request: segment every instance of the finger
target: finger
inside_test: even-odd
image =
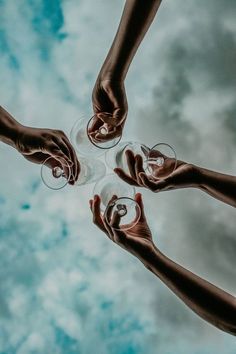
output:
[[[109,200],[108,206],[106,210],[104,216],[105,214],[105,226],[107,229],[109,233],[111,239],[114,241],[114,231],[110,225],[113,209],[114,205],[113,203],[117,198],[116,194],[115,196],[114,194],[113,196],[110,201]]]
[[[126,240],[126,233],[118,229],[120,229],[120,222],[121,218],[118,212],[119,211],[115,211],[113,215],[110,224],[111,229],[112,227],[113,234],[113,238],[114,242],[118,243],[124,243],[125,238]]]
[[[105,218],[106,224],[110,225],[108,224],[110,224],[112,212],[114,204],[113,203],[117,198],[117,196],[115,195],[113,195],[109,202],[105,211]]]
[[[63,169],[64,170],[66,179],[69,181],[71,176],[71,166],[72,162],[71,161],[61,150],[56,143],[49,143],[45,148],[43,151],[46,151],[52,157],[59,162]]]
[[[103,122],[100,118],[99,120],[98,114],[95,114],[92,120],[90,127],[89,126],[88,131],[89,133],[97,131],[104,123]]]
[[[122,104],[119,104],[119,108],[116,108],[113,113],[113,117],[120,123],[118,123],[119,125],[122,124],[124,125],[127,115],[127,109],[125,108],[121,108]]]
[[[157,187],[156,184],[156,182],[151,181],[147,176],[145,173],[140,173],[139,176],[144,186],[149,189],[155,192]]]
[[[42,149],[42,152],[44,152],[50,155],[60,162],[68,165],[71,166],[72,162],[69,157],[65,154],[63,152],[56,143],[50,142]]]
[[[98,113],[98,116],[103,122],[108,124],[112,126],[112,127],[116,127],[122,124],[124,121],[126,117],[126,113],[123,109],[119,108],[116,108],[113,112],[113,114],[102,112]]]
[[[112,130],[111,131],[109,127],[108,129],[109,129],[107,133],[106,134],[102,134],[102,133],[98,131],[95,135],[95,140],[102,142],[103,142],[114,139],[121,136],[122,132],[122,131],[121,127],[115,127],[117,128],[112,128]]]
[[[119,211],[115,211],[113,214],[112,218],[110,222],[110,226],[113,228],[115,228],[119,229],[120,220],[121,218],[118,212]]]
[[[127,115],[127,101],[125,93],[125,88],[123,87],[117,86],[115,85],[107,92],[112,103],[113,109],[113,117],[117,119],[119,122],[119,124],[123,123]]]
[[[113,117],[114,116],[110,113],[105,112],[101,112],[97,114],[97,115],[102,122],[107,124],[111,126],[111,127],[115,127],[119,125],[119,120],[118,122],[117,118]]]
[[[70,162],[70,166],[71,170],[70,171],[70,175],[69,184],[73,185],[75,181],[75,178],[76,166],[69,148],[67,141],[64,141],[63,138],[54,138],[54,140],[65,155],[69,158]]]
[[[79,175],[80,171],[80,164],[77,157],[76,153],[73,147],[67,137],[66,137],[62,139],[64,140],[64,141],[67,145],[67,147],[70,152],[71,159],[74,164],[72,167],[74,179],[74,182],[78,180]]]
[[[142,186],[142,182],[139,176],[139,173],[145,173],[144,169],[143,168],[143,160],[141,156],[142,155],[137,155],[135,158],[135,170],[136,180],[138,184]]]
[[[140,208],[141,213],[139,219],[141,221],[146,221],[146,217],[144,211],[144,207],[141,193],[137,193],[135,197],[135,201],[136,201]]]
[[[61,150],[68,158],[71,162],[72,160],[71,155],[66,143],[63,140],[63,138],[57,136],[53,138],[53,140]]]
[[[146,158],[148,158],[149,154],[151,149],[147,147],[147,146],[142,144],[141,147],[141,149]]]
[[[93,217],[93,223],[100,228],[103,232],[107,233],[107,231],[105,227],[104,223],[101,216],[100,205],[100,200],[99,196],[96,195],[90,204],[92,209]]]
[[[134,180],[136,180],[135,165],[135,158],[134,154],[131,150],[127,150],[125,153],[127,161],[128,168],[131,176]]]
[[[139,186],[137,182],[133,179],[120,168],[115,168],[114,171],[122,180],[131,185],[138,186]]]

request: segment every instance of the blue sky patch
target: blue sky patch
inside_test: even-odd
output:
[[[51,1],[45,0],[40,1],[34,0],[28,0],[30,6],[32,7],[33,11],[32,26],[35,31],[42,35],[47,36],[51,36],[57,39],[61,39],[60,31],[64,23],[63,14],[60,0],[49,0]]]
[[[55,327],[54,331],[55,335],[56,342],[58,346],[59,346],[62,353],[71,354],[78,354],[80,353],[78,341],[68,335],[64,330],[59,327]]]

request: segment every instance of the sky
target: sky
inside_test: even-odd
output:
[[[0,178],[0,354],[127,354],[206,354],[213,353],[236,354],[235,337],[218,330],[198,317],[190,310],[135,258],[111,242],[93,225],[88,203],[94,186],[67,187],[59,191],[47,190],[40,180],[40,167],[29,163],[13,149],[0,143],[1,174]],[[129,105],[129,112],[123,139],[140,141],[150,145],[165,141],[173,145],[179,158],[206,168],[232,174],[236,174],[236,111],[235,98],[236,78],[235,67],[236,45],[236,0],[163,0],[157,15],[133,61],[126,80],[126,88]],[[113,0],[0,0],[0,104],[24,125],[60,129],[68,134],[74,122],[83,115],[92,116],[91,94],[96,77],[114,37],[125,1]],[[156,194],[143,190],[145,208],[156,245],[170,258],[198,275],[236,296],[236,253],[235,210],[197,190],[188,190]]]

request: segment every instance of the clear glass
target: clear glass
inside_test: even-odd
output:
[[[123,142],[118,144],[114,149],[106,151],[105,160],[108,166],[112,169],[118,167],[122,169],[127,173],[129,173],[129,169],[127,163],[126,152],[127,150],[131,150],[135,155],[138,154],[142,156],[144,162],[145,161],[146,161],[148,154],[150,150],[147,146],[138,142],[133,142],[127,141],[129,142]]]
[[[106,173],[106,168],[105,164],[101,161],[97,159],[89,159],[79,158],[80,165],[81,169],[78,180],[76,181],[75,185],[79,186],[81,185],[90,184],[96,182],[104,177]]]
[[[111,149],[119,143],[121,136],[107,141],[99,141],[94,138],[89,132],[94,124],[94,120],[99,119],[96,115],[89,119],[89,120],[85,117],[78,120],[74,125],[71,131],[70,138],[71,136],[71,141],[77,152],[81,155],[86,157],[89,156],[100,156],[104,154],[106,149]],[[101,127],[100,125],[96,131],[105,136],[109,131],[109,125],[105,123],[101,123]],[[102,113],[104,114],[111,115],[108,113]]]
[[[122,169],[129,174],[129,167],[127,163],[126,152],[127,150],[131,150],[134,154],[134,155],[138,154],[142,156],[143,160],[143,167],[146,174],[156,179],[161,179],[165,178],[171,174],[175,170],[177,163],[177,159],[175,151],[169,144],[164,143],[160,143],[150,148],[145,145],[138,142],[122,142],[113,149],[106,152],[105,159],[108,166],[112,169],[118,167]]]
[[[175,150],[168,144],[164,143],[158,143],[150,149],[147,160],[146,161],[145,172],[149,172],[150,175],[156,179],[162,179],[167,177],[173,173],[173,172],[176,168],[177,164],[177,158]]]
[[[101,199],[101,209],[104,213],[105,218],[109,218],[108,223],[111,219],[116,211],[120,217],[119,228],[123,230],[127,230],[133,227],[139,221],[141,211],[139,206],[135,200],[133,199],[135,195],[135,188],[131,186],[124,182],[115,175],[113,174],[108,174],[103,179],[97,182],[94,188],[93,195],[99,195]],[[111,200],[114,195],[118,198],[112,201]]]
[[[59,162],[55,164],[55,159],[50,157],[45,160],[41,167],[41,176],[44,183],[47,187],[54,190],[58,190],[64,188],[68,183],[72,175],[71,169],[67,163],[63,164]],[[78,180],[76,181],[75,186],[79,186],[93,183],[99,180],[105,176],[106,172],[106,168],[103,162],[99,160],[91,159],[87,159],[79,158],[81,168]]]
[[[120,197],[122,198],[117,198],[116,200],[109,203],[106,209],[104,214],[106,219],[108,223],[116,217],[116,213],[119,217],[119,221],[118,226],[113,225],[112,228],[116,230],[124,230],[122,231],[128,230],[134,227],[138,222],[140,218],[141,212],[141,210],[137,202],[133,199],[125,197]]]
[[[60,162],[51,157],[48,157],[41,166],[41,177],[44,184],[49,188],[54,190],[58,190],[64,188],[68,183],[71,177],[71,171],[70,167],[67,163],[66,161]]]

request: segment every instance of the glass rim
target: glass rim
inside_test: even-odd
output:
[[[71,168],[68,163],[67,163],[65,159],[63,159],[65,162],[65,164],[64,164],[60,161],[54,158],[52,157],[54,156],[49,156],[49,157],[45,159],[41,166],[40,172],[41,178],[44,184],[50,189],[55,190],[59,190],[63,188],[68,184],[70,179],[72,175]],[[44,177],[43,176],[43,168],[46,167],[50,169],[52,172],[52,169],[50,167],[46,166],[46,162],[51,159],[53,159],[59,162],[61,164],[62,168],[63,166],[68,167],[69,173],[69,174],[68,178],[65,178],[65,184],[62,185],[64,186],[58,187],[53,187],[46,182]]]
[[[107,178],[112,178],[110,177],[117,178],[120,183],[127,185],[128,184],[121,179],[114,173],[109,173],[105,175],[104,175],[102,179],[98,180],[95,184],[93,190],[93,196],[99,193],[95,193],[95,189],[96,189],[99,183],[100,183]],[[135,194],[135,186],[129,185],[129,188],[132,189],[133,194]],[[116,199],[121,198],[128,198],[133,199],[130,197],[119,197]]]
[[[121,141],[122,135],[122,133],[119,137],[118,141],[113,145],[109,147],[106,147],[100,146],[93,142],[93,141],[88,132],[89,128],[89,125],[92,120],[96,116],[98,115],[96,114],[94,114],[89,120],[87,124],[86,130],[88,138],[93,145],[102,150],[107,150],[111,149],[117,145],[119,145],[117,144]],[[102,112],[100,113],[106,114],[111,116],[112,114],[108,112]],[[98,118],[99,120],[99,117]]]
[[[173,152],[174,156],[175,162],[172,172],[167,175],[168,176],[158,177],[153,177],[156,178],[158,180],[164,179],[166,178],[174,172],[177,166],[177,155],[174,149],[170,144],[162,142],[156,144],[150,148],[147,159],[145,161],[146,165],[146,169],[145,170],[147,171],[153,176],[150,170],[148,162],[151,158],[149,158],[149,156],[152,150],[154,150],[154,148],[160,145],[164,145],[170,148],[171,151]]]
[[[138,203],[133,198],[129,197],[119,197],[117,198],[111,202],[108,203],[104,212],[105,218],[108,224],[109,224],[109,221],[107,219],[107,211],[111,203],[115,203],[119,200],[124,199],[129,200],[135,203],[137,205],[134,207],[138,207],[138,211],[139,215],[137,219],[133,225],[129,227],[124,227],[116,228],[111,226],[112,229],[114,230],[121,231],[125,231],[131,229],[135,226],[136,226],[140,219],[141,213],[141,209]],[[127,226],[131,224],[130,222],[130,224],[126,224],[123,226],[127,225]]]
[[[70,135],[70,142],[71,142],[73,146],[76,150],[78,153],[78,151],[74,143],[74,132],[76,127],[78,123],[79,122],[86,119],[86,115],[85,114],[83,115],[75,121],[70,130],[69,137]]]

